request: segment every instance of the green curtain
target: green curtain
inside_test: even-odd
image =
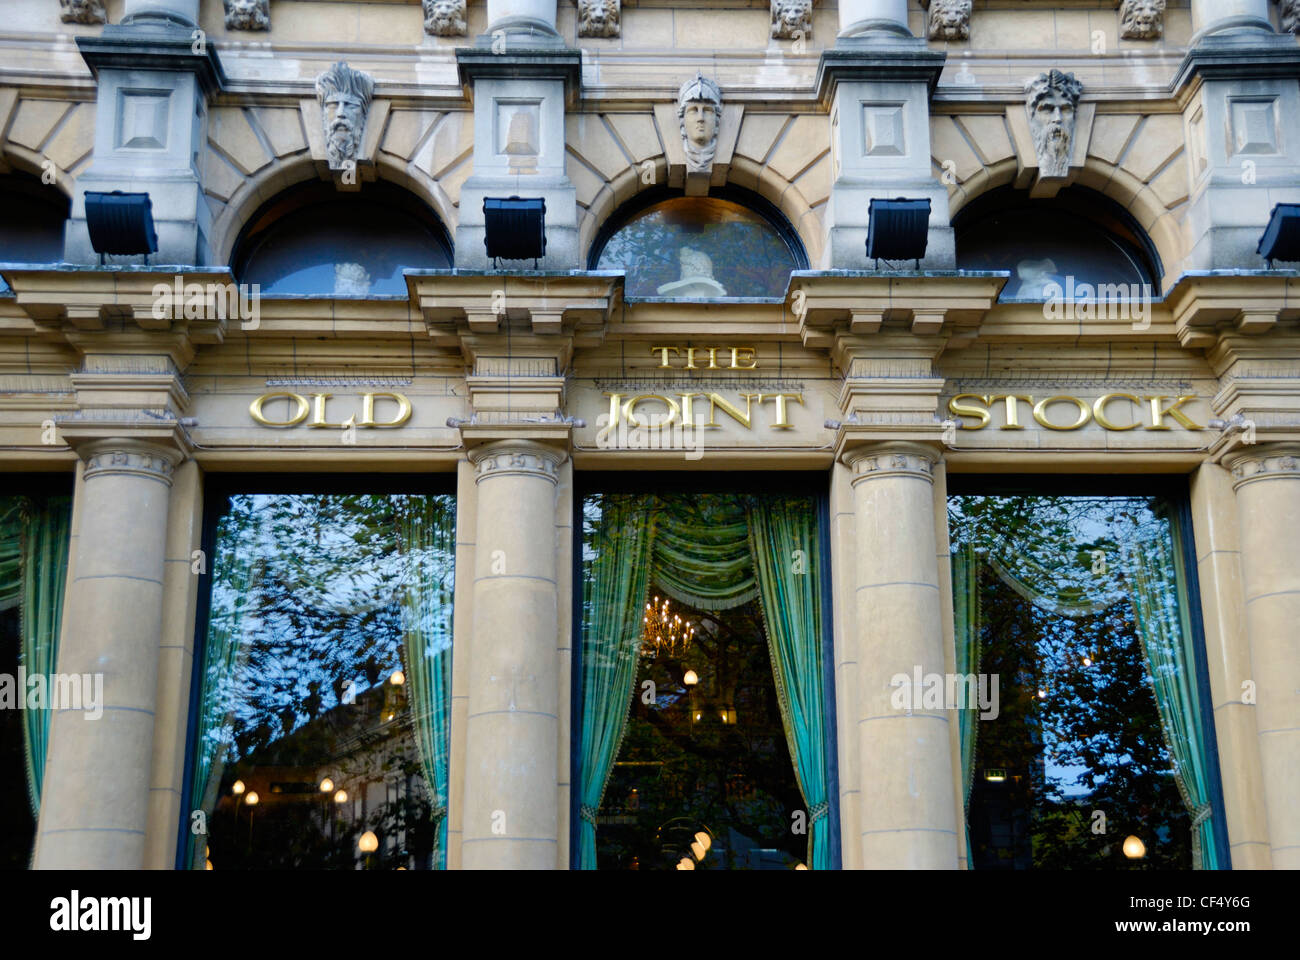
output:
[[[679,602],[700,609],[713,611],[733,608],[753,600],[757,594],[744,502],[739,497],[711,494],[696,496],[676,496],[661,498],[656,511],[652,552],[653,580]]]
[[[978,577],[979,561],[972,543],[956,545],[951,558],[954,612],[955,656],[955,672],[960,675],[978,674],[980,661],[981,609]],[[957,712],[963,784],[963,802],[967,815],[965,835],[967,868],[972,869],[972,852],[968,815],[974,770],[974,762],[978,725],[978,705]]]
[[[71,497],[32,498],[14,497],[0,500],[0,610],[19,606],[21,650],[20,661],[28,675],[52,675],[56,666],[70,543]],[[24,747],[28,792],[34,817],[38,815],[50,724],[50,709],[24,710]]]
[[[650,557],[654,520],[654,499],[631,495],[604,495],[597,504],[583,509],[590,526],[586,549],[593,552],[586,566],[584,582],[582,669],[582,715],[579,847],[580,869],[596,868],[596,815],[623,738],[633,694],[651,565]]]
[[[833,842],[828,827],[827,775],[824,746],[825,702],[822,656],[821,577],[817,514],[813,504],[806,498],[747,497],[746,512],[750,549],[784,730],[794,765],[797,781],[809,811],[808,866],[812,869],[830,869]]]
[[[399,550],[411,562],[406,574],[407,586],[401,607],[404,666],[409,707],[424,780],[433,804],[432,816],[436,824],[435,869],[445,869],[447,848],[446,825],[447,804],[452,646],[451,618],[454,583],[454,510],[440,497],[422,496],[405,498],[400,514],[398,534]]]
[[[1193,869],[1218,869],[1218,857],[1213,834],[1206,746],[1201,720],[1201,705],[1193,668],[1192,631],[1185,603],[1180,603],[1178,584],[1186,582],[1181,553],[1174,545],[1179,541],[1177,517],[1170,515],[1168,532],[1162,529],[1159,536],[1134,543],[1125,553],[1127,580],[1138,630],[1147,658],[1148,675],[1156,698],[1164,738],[1173,761],[1175,781],[1192,820]]]

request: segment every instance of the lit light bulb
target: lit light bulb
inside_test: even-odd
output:
[[[687,670],[683,678],[684,685],[693,686],[699,683],[699,678],[695,671],[691,670]]]
[[[347,803],[348,799],[348,795],[345,789],[339,789],[334,795],[334,801],[339,804]]]
[[[710,835],[704,831],[699,831],[695,836],[695,841],[701,845],[706,852],[711,848],[712,841]]]
[[[676,867],[677,870],[695,870],[695,862],[688,857],[683,857],[678,863]]]
[[[248,793],[245,799],[246,806],[256,806],[260,800],[259,796],[255,791]]]
[[[1123,844],[1123,852],[1126,857],[1130,859],[1140,859],[1144,857],[1146,853],[1146,849],[1145,845],[1141,839],[1134,835],[1130,835],[1125,840]]]
[[[805,871],[809,869],[806,864],[800,863],[796,865],[795,870],[800,871]]]
[[[236,780],[232,786],[232,794],[237,796],[242,794],[245,792],[246,786],[242,780]]]
[[[331,778],[326,777],[320,782],[320,786],[319,788],[322,793],[331,793],[334,789],[334,784]]]
[[[402,686],[405,682],[405,676],[402,670],[399,669],[394,671],[390,678],[390,682],[395,686]]]
[[[214,869],[212,862],[209,860],[205,860],[205,870],[209,870],[209,871]]]
[[[1038,697],[1041,699],[1046,699],[1047,695],[1047,690],[1041,687],[1038,691]]]
[[[696,712],[694,716],[695,721],[699,722],[702,718],[702,713],[698,712]]]
[[[358,841],[358,847],[361,852],[366,853],[372,853],[376,851],[378,847],[378,839],[374,832],[367,831],[361,835]]]
[[[1082,660],[1083,666],[1088,667],[1092,666],[1092,661],[1090,657],[1085,655]]]
[[[696,860],[703,860],[707,852],[701,843],[695,841],[691,843],[690,848]]]

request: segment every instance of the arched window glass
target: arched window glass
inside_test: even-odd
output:
[[[965,270],[1009,270],[1012,275],[1002,293],[1002,300],[1045,301],[1055,296],[1069,299],[1120,298],[1159,295],[1159,261],[1149,240],[1129,215],[1106,198],[1082,189],[1071,189],[1052,200],[1030,200],[1027,195],[1006,189],[986,196],[960,214],[956,222],[957,266]]]
[[[760,198],[729,190],[725,195],[705,197],[654,195],[612,222],[612,226],[596,244],[591,266],[596,269],[625,269],[627,297],[696,300],[727,298],[780,298],[785,295],[791,270],[806,268],[807,258],[792,230],[776,210]]]
[[[358,296],[407,295],[403,272],[408,269],[449,268],[453,260],[444,229],[431,212],[409,193],[382,183],[367,184],[358,194],[340,194],[329,184],[313,184],[293,190],[267,204],[252,218],[237,247],[233,265],[241,283],[260,284],[262,295]]]
[[[37,178],[21,174],[0,177],[0,208],[4,209],[0,222],[0,262],[17,263],[54,263],[63,261],[65,224],[69,214],[69,199],[54,187],[44,185]],[[8,289],[0,281],[0,290]]]

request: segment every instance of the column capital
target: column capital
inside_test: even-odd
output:
[[[1281,444],[1265,444],[1241,448],[1224,457],[1224,463],[1232,472],[1234,491],[1251,482],[1274,479],[1300,480],[1300,444],[1285,443]]]
[[[942,461],[942,451],[936,446],[911,442],[879,442],[856,447],[845,451],[842,458],[854,473],[851,482],[854,486],[865,480],[903,476],[921,479],[933,484],[934,467]]]
[[[468,452],[469,461],[476,467],[476,483],[481,483],[484,479],[506,476],[526,476],[548,480],[554,484],[558,482],[558,469],[568,455],[563,449],[535,441],[522,439],[512,439],[493,442],[474,448]]]
[[[77,452],[85,461],[84,480],[88,482],[108,475],[128,475],[160,480],[170,486],[175,468],[184,458],[184,454],[174,446],[127,437],[108,437],[94,440],[78,445]]]

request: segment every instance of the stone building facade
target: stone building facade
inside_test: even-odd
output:
[[[204,498],[213,481],[245,474],[441,476],[456,494],[456,580],[446,825],[449,868],[570,868],[574,860],[575,502],[585,472],[797,473],[828,498],[838,862],[846,868],[967,866],[959,725],[921,710],[887,722],[890,676],[955,669],[947,491],[959,476],[1162,477],[1184,488],[1189,504],[1226,844],[1234,869],[1300,867],[1300,273],[1265,263],[1256,248],[1277,204],[1300,203],[1300,59],[1294,3],[1268,0],[966,0],[468,0],[8,0],[0,62],[0,175],[39,178],[68,204],[61,255],[30,262],[10,246],[0,255],[0,459],[15,481],[70,480],[74,507],[58,671],[105,674],[105,719],[52,715],[34,858],[36,868],[172,868],[187,819],[196,651],[203,641]],[[402,294],[376,294],[345,270],[332,293],[260,297],[255,320],[218,307],[258,213],[306,183],[323,195],[366,197],[382,184],[418,199],[448,238],[448,268],[407,271]],[[1045,311],[1042,298],[1006,296],[1008,284],[1034,277],[964,260],[958,218],[1011,191],[1036,203],[1089,195],[1112,201],[1154,266],[1143,315]],[[620,213],[651,197],[761,197],[804,254],[778,296],[728,297],[721,270],[681,254],[683,295],[637,296],[594,259]],[[748,415],[722,415],[699,456],[605,441],[610,416],[685,410],[712,393]],[[86,191],[149,192],[159,245],[152,257],[98,255],[87,228]],[[485,198],[545,199],[545,256],[496,265],[486,252]],[[872,200],[929,200],[920,263],[881,264],[864,256]],[[199,304],[158,306],[176,279],[203,287]]]

